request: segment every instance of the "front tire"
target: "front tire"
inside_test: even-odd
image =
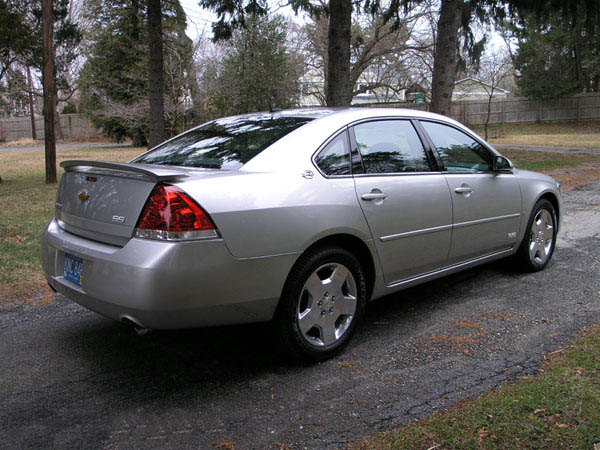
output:
[[[556,212],[551,202],[545,199],[541,199],[536,204],[529,219],[523,240],[515,256],[519,264],[525,271],[534,272],[544,269],[550,260],[554,251],[556,240],[557,220]]]
[[[365,273],[355,256],[343,248],[335,247],[328,247],[311,251],[302,256],[292,270],[286,282],[275,319],[276,331],[283,349],[294,356],[313,361],[320,361],[330,358],[339,352],[347,345],[364,314],[367,295],[367,286]]]

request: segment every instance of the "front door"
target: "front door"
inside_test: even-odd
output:
[[[513,174],[497,173],[492,172],[493,153],[467,134],[451,126],[435,122],[421,121],[422,125],[431,139],[444,165],[444,172],[451,196],[453,208],[453,229],[451,245],[447,263],[449,265],[498,251],[511,248],[515,244],[521,222],[521,195],[519,183]]]

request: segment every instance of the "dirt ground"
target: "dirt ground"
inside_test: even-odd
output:
[[[563,185],[563,190],[571,190],[575,188],[595,182],[600,181],[600,163],[590,163],[582,166],[556,169],[548,173]]]

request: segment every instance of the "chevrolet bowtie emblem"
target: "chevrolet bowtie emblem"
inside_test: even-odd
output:
[[[87,192],[83,191],[78,194],[78,198],[81,202],[85,202],[89,199],[89,195]]]

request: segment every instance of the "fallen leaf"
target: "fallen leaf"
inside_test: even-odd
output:
[[[564,429],[569,427],[569,424],[561,423],[555,425],[560,429]]]
[[[539,409],[535,409],[534,412],[535,415],[539,414],[546,411],[546,409],[545,408],[541,408]]]
[[[490,436],[490,432],[489,431],[485,429],[482,429],[478,431],[479,440],[480,442],[484,439]]]

